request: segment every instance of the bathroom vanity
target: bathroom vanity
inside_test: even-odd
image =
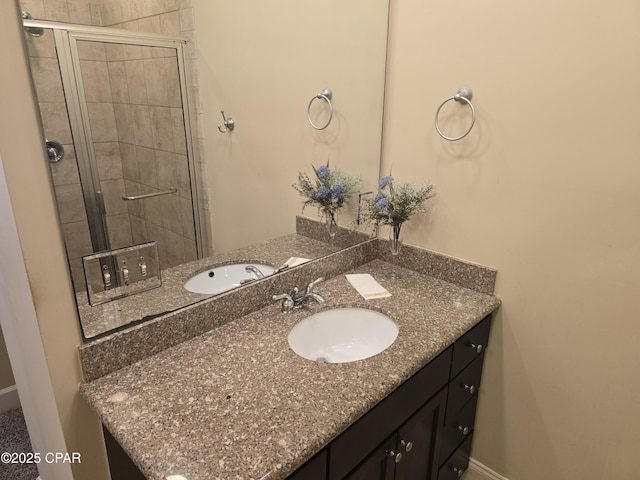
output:
[[[193,480],[237,478],[313,480],[328,479],[457,478],[466,469],[472,436],[484,351],[488,341],[491,315],[501,302],[491,294],[493,286],[474,288],[464,276],[477,267],[449,259],[422,262],[435,276],[403,267],[398,259],[386,257],[377,247],[362,257],[365,261],[319,284],[315,291],[327,299],[324,304],[311,303],[303,309],[283,315],[278,304],[269,304],[198,336],[82,384],[81,391],[109,431],[110,460],[125,452],[147,479]],[[351,363],[328,364],[311,361],[294,354],[287,342],[288,331],[302,319],[318,311],[339,306],[374,308],[391,317],[399,326],[398,338],[389,348],[372,357]],[[331,258],[291,270],[269,289],[257,283],[248,287],[269,298],[293,278],[301,288],[301,279],[314,280],[319,268],[326,270]],[[393,296],[365,301],[347,281],[343,273],[369,273]],[[102,339],[99,345],[85,347],[81,356],[86,364],[110,341],[123,342],[128,332],[120,332],[111,339]],[[422,269],[412,256],[422,254],[405,250],[405,261]],[[367,250],[372,245],[352,247]],[[346,250],[335,255],[355,254]]]

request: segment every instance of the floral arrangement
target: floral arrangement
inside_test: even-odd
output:
[[[391,175],[380,178],[378,194],[374,198],[367,201],[364,206],[364,214],[375,227],[381,225],[389,225],[393,227],[390,238],[392,253],[398,253],[401,245],[399,240],[401,227],[412,215],[425,211],[424,202],[434,196],[432,184],[417,189],[408,183],[394,185],[394,179]]]
[[[406,183],[395,186],[393,176],[385,176],[380,179],[379,186],[379,192],[370,202],[367,209],[368,216],[375,226],[382,225],[400,225],[409,219],[413,214],[425,211],[424,206],[424,202],[435,195],[433,192],[433,185],[428,185],[419,189],[414,188],[411,184]]]
[[[352,194],[354,188],[359,182],[359,180],[343,175],[338,169],[331,170],[328,163],[317,168],[312,166],[316,178],[312,181],[306,173],[299,172],[298,179],[298,183],[292,186],[296,189],[304,199],[303,204],[303,209],[310,205],[315,205],[335,223],[335,214],[346,202]]]

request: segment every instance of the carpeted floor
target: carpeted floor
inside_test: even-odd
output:
[[[32,452],[32,449],[22,411],[21,409],[16,409],[0,414],[0,480],[35,480],[38,476],[37,465],[33,463],[29,464],[11,463],[6,463],[6,452],[10,453],[27,453]]]

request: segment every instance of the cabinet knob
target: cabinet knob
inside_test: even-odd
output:
[[[457,476],[458,478],[462,477],[465,472],[465,469],[459,469],[454,467],[454,472]]]
[[[477,353],[481,353],[483,349],[484,348],[482,344],[477,344],[477,345],[472,343],[471,346],[471,348],[475,350]]]
[[[404,451],[409,452],[411,451],[413,447],[413,443],[411,441],[407,442],[405,440],[401,440],[401,446],[406,450]]]
[[[476,392],[477,389],[475,385],[471,385],[465,384],[464,388],[468,390],[469,394],[472,395]]]
[[[468,435],[469,431],[470,433],[470,428],[465,426],[466,427],[464,427],[460,425],[458,427],[459,431],[461,431],[464,436]]]
[[[390,451],[386,450],[389,454],[389,456],[393,458],[395,463],[398,464],[402,459],[402,452],[398,452]]]

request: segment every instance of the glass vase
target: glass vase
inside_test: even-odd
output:
[[[394,224],[390,226],[389,238],[390,246],[390,250],[393,255],[399,254],[403,244],[401,235],[402,229],[401,231],[402,223],[398,224]]]
[[[328,232],[330,238],[332,241],[337,232],[338,228],[336,216],[336,212],[328,211],[324,213],[324,222]]]

